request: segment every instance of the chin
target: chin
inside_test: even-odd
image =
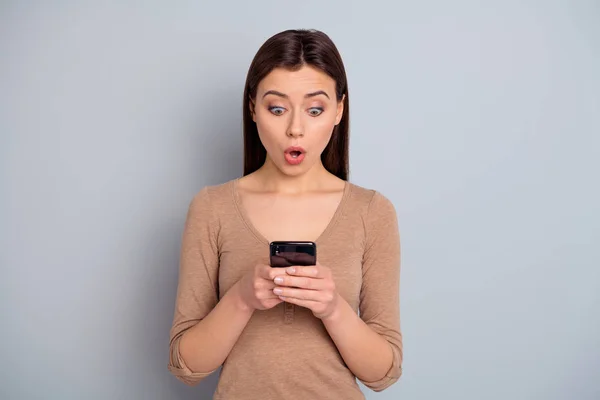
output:
[[[304,163],[300,165],[289,165],[284,161],[283,163],[277,166],[278,168],[284,175],[292,177],[300,176],[304,174],[310,170],[312,166],[306,165]]]
[[[303,168],[293,167],[294,168],[289,168],[289,166],[284,166],[283,168],[279,168],[280,171],[285,175],[291,177],[295,177],[300,176],[309,171]]]

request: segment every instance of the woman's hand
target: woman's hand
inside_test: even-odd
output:
[[[274,307],[283,301],[272,292],[275,287],[274,278],[279,275],[286,274],[282,268],[274,268],[268,265],[259,264],[243,276],[236,284],[242,307],[248,310],[266,310]]]
[[[286,302],[295,304],[310,309],[317,318],[324,319],[330,317],[336,310],[339,299],[330,269],[317,263],[317,266],[298,266],[288,267],[284,269],[287,274],[274,277],[273,281],[277,286],[273,288],[273,292],[280,299]]]

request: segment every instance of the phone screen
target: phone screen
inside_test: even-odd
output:
[[[286,267],[296,265],[316,265],[316,244],[312,242],[285,242],[272,242],[270,245],[270,263],[272,267]]]

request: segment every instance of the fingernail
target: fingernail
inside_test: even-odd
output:
[[[279,288],[275,288],[274,290],[273,288],[273,292],[278,295],[282,294],[283,292],[283,290]]]
[[[292,273],[292,274],[296,272],[296,269],[293,267],[289,267],[288,269],[287,267],[287,272]]]
[[[283,278],[281,277],[276,277],[274,280],[274,281],[276,284],[280,284],[283,283]]]

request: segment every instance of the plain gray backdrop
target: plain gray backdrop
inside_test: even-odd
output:
[[[368,399],[592,400],[600,398],[599,148],[600,124],[600,4],[596,1],[464,1],[324,2],[243,1],[201,2],[82,2],[2,1],[0,7],[0,149],[1,165],[0,230],[0,399],[210,399],[217,375],[190,389],[167,371],[168,337],[175,297],[180,238],[189,201],[204,185],[220,183],[239,176],[242,168],[241,103],[245,74],[255,52],[268,37],[288,28],[317,28],[329,34],[339,48],[347,67],[351,107],[351,182],[383,192],[397,207],[402,238],[401,316],[405,350],[404,375],[396,385],[379,394],[364,389]]]

